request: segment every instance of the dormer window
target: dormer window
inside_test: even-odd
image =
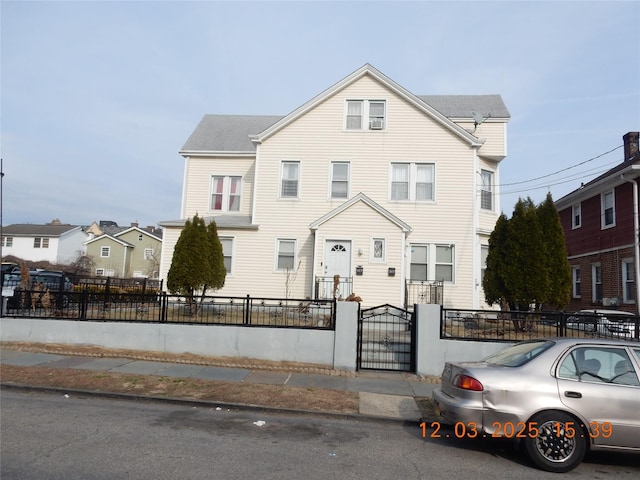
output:
[[[384,130],[386,126],[386,102],[383,100],[348,100],[346,106],[345,130],[357,131],[370,130]]]

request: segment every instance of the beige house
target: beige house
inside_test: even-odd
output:
[[[499,164],[506,156],[506,126],[510,115],[499,95],[459,96],[417,96],[399,85],[368,63],[285,116],[249,116],[205,115],[182,149],[185,165],[181,219],[163,221],[164,235],[160,277],[166,279],[176,241],[185,222],[195,214],[216,221],[224,252],[227,275],[225,285],[217,295],[280,298],[343,298],[352,293],[361,298],[364,307],[388,303],[397,306],[434,302],[432,284],[440,287],[436,301],[450,307],[475,308],[482,306],[481,279],[488,239],[499,214]]]
[[[87,255],[91,257],[94,263],[94,273],[98,276],[104,276],[126,278],[134,277],[158,278],[159,274],[160,257],[162,249],[162,239],[154,229],[153,233],[147,229],[141,229],[137,227],[130,227],[113,234],[103,234],[85,242]]]

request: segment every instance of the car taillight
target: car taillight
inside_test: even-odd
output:
[[[476,379],[470,376],[462,374],[458,374],[453,381],[453,385],[459,388],[467,390],[478,391],[483,391],[483,385]]]

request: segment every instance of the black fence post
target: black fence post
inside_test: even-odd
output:
[[[80,297],[79,312],[79,319],[82,320],[86,320],[87,308],[88,299],[89,295],[88,290],[86,287],[82,289]]]
[[[246,325],[250,325],[251,320],[250,315],[251,303],[250,296],[251,295],[247,294],[246,299],[244,306],[244,324]]]

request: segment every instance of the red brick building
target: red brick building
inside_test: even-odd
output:
[[[640,171],[639,132],[630,132],[624,135],[624,158],[622,162],[605,173],[555,202],[564,231],[569,260],[572,270],[572,291],[571,302],[567,309],[571,311],[596,308],[617,309],[640,314],[638,302],[640,282],[639,247],[639,223],[638,200],[640,184]]]

